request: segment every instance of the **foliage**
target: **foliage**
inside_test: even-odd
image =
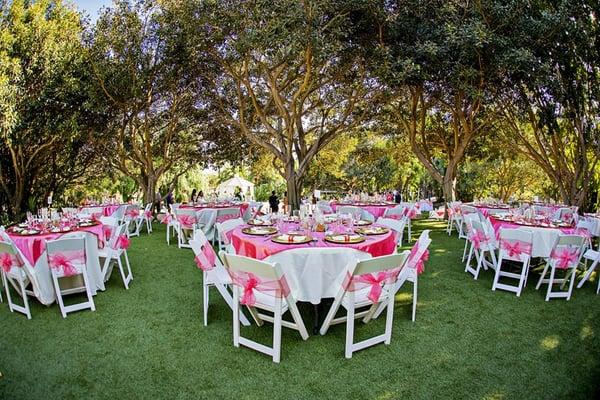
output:
[[[59,1],[41,0],[34,2],[16,0],[0,4],[0,207],[11,214],[16,215],[28,208],[40,206],[52,191],[57,199],[61,192],[77,178],[83,176],[97,159],[98,152],[97,147],[103,140],[102,126],[105,117],[89,94],[91,78],[85,66],[84,52],[81,44],[82,28],[79,14]]]

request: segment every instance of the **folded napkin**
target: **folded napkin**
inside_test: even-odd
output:
[[[356,240],[360,238],[362,236],[353,234],[354,235],[335,235],[331,237],[333,240],[338,241],[345,241],[347,237],[348,239],[349,240]]]
[[[283,234],[279,236],[278,235],[278,239],[282,241],[295,242],[293,243],[301,242],[305,241],[308,238],[304,235],[293,235]]]
[[[271,230],[267,228],[263,228],[260,227],[256,228],[251,228],[251,232],[253,233],[262,234],[266,234],[271,233]]]

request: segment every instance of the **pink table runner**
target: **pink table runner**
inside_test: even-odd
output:
[[[241,232],[243,227],[239,227],[232,231],[231,238],[232,242],[237,254],[261,260],[274,254],[287,250],[298,248],[320,247],[325,248],[339,247],[346,248],[352,248],[369,253],[374,257],[392,254],[395,250],[396,246],[395,239],[396,233],[391,231],[383,235],[376,235],[368,236],[365,241],[357,244],[336,244],[323,241],[325,234],[320,232],[312,232],[311,235],[319,241],[312,244],[283,244],[275,243],[263,236],[248,235]],[[298,226],[294,224],[289,224],[284,230]]]
[[[99,245],[103,247],[104,241],[103,225],[101,224],[89,227],[82,227],[78,229],[67,232],[41,234],[29,236],[23,236],[13,233],[7,232],[9,236],[16,246],[33,267],[37,261],[44,252],[45,250],[46,241],[55,240],[68,233],[82,231],[91,232],[97,236]]]

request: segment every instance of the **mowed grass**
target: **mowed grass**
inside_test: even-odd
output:
[[[97,310],[73,313],[63,320],[56,305],[46,307],[32,301],[33,320],[9,311],[6,303],[0,304],[0,399],[77,399],[81,398],[126,399],[167,398],[305,399],[320,398],[345,399],[451,398],[470,399],[597,399],[600,374],[600,296],[595,295],[595,281],[574,292],[573,299],[544,302],[544,292],[533,290],[538,275],[532,272],[528,286],[520,298],[508,292],[491,292],[493,273],[485,270],[475,282],[460,263],[463,242],[443,232],[444,224],[424,220],[414,223],[413,241],[422,229],[432,229],[431,257],[419,282],[417,321],[410,321],[412,287],[408,283],[397,296],[392,341],[390,346],[380,345],[356,353],[350,361],[343,357],[345,325],[333,326],[325,336],[312,336],[304,342],[295,331],[283,329],[281,364],[273,364],[270,358],[252,350],[232,347],[232,313],[216,291],[212,291],[208,327],[202,326],[201,303],[201,272],[195,267],[191,251],[166,245],[164,226],[155,225],[155,233],[133,239],[129,252],[135,279],[126,291],[116,272],[107,284],[107,290],[95,296]],[[271,324],[243,329],[243,335],[271,344]],[[383,332],[384,317],[366,325],[357,323],[358,340]],[[300,310],[308,327],[312,326],[312,307],[303,304]]]

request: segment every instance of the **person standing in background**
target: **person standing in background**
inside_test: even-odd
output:
[[[171,206],[174,202],[173,189],[170,189],[168,193],[165,198],[165,204],[168,211],[170,211],[170,208]]]
[[[275,191],[272,191],[272,193],[270,197],[269,198],[269,203],[271,210],[272,213],[277,213],[279,210],[279,200],[275,193]]]
[[[197,193],[196,189],[193,189],[190,199],[190,202],[193,203],[196,201],[196,191]]]

